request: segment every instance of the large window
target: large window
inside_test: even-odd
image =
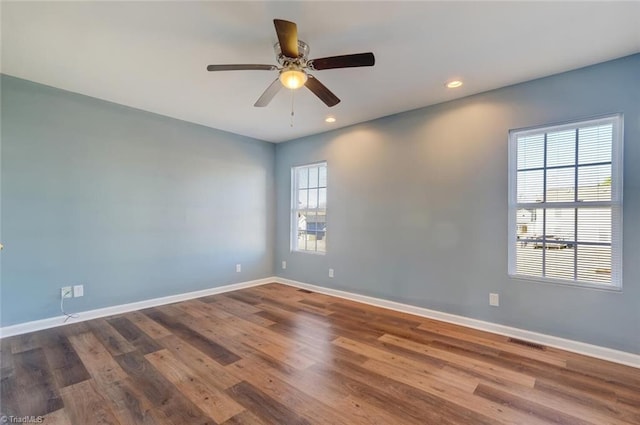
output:
[[[327,184],[327,166],[326,162],[294,167],[292,171],[292,205],[291,228],[291,238],[292,250],[317,253],[325,253],[327,232],[326,220]]]
[[[619,289],[622,284],[621,270],[622,244],[622,117],[616,115],[597,119],[557,126],[514,131],[510,132],[509,225],[509,274],[513,276],[602,288]]]

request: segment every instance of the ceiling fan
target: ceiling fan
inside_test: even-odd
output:
[[[279,76],[265,91],[253,106],[260,107],[266,107],[283,86],[292,89],[298,89],[304,85],[329,107],[335,106],[341,100],[308,71],[317,71],[329,69],[370,66],[375,64],[374,54],[370,52],[313,59],[308,59],[309,47],[307,43],[298,39],[296,24],[287,20],[274,19],[275,28],[279,42],[274,45],[277,61],[280,66],[272,65],[250,64],[207,65],[207,71],[255,70],[279,71]]]

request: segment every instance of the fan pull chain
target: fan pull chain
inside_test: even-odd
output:
[[[290,127],[292,127],[293,129],[294,123],[294,100],[295,90],[291,89],[292,96],[291,97],[291,110]]]

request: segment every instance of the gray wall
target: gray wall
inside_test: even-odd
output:
[[[2,75],[1,240],[5,247],[2,253],[1,288],[2,326],[59,315],[60,288],[64,285],[85,284],[85,297],[66,301],[68,310],[80,311],[219,286],[273,275],[274,215],[274,145],[70,93]],[[235,273],[235,263],[242,263],[242,273]]]
[[[640,166],[640,54],[626,58],[346,128],[278,145],[276,155],[277,221],[276,269],[279,276],[314,284],[387,299],[640,354]],[[624,292],[614,292],[548,284],[512,279],[507,276],[507,232],[508,130],[584,118],[614,112],[624,112],[625,138],[624,163]],[[328,253],[324,256],[289,252],[290,194],[290,167],[320,160],[328,161]],[[488,292],[501,294],[501,307],[488,307]],[[335,268],[335,279],[328,278],[328,267]],[[287,270],[280,269],[280,261],[287,260]]]
[[[68,300],[68,310],[81,311],[271,276],[275,269],[280,276],[633,352],[640,353],[640,173],[640,157],[640,54],[611,62],[274,146],[262,142],[105,102],[2,75],[1,204],[0,239],[6,247],[1,256],[1,326],[59,315],[59,290],[62,285],[85,284],[85,298]],[[625,113],[624,248],[624,292],[612,292],[530,282],[507,278],[507,130],[613,113]],[[327,255],[289,253],[290,166],[327,159],[329,167],[329,234]],[[501,293],[501,308],[488,307],[488,292]],[[243,273],[235,274],[235,263],[243,264]],[[328,278],[328,267],[335,268],[335,279]],[[288,269],[280,270],[280,261],[287,260]]]

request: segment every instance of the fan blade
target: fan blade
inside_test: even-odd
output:
[[[207,68],[208,71],[224,71],[247,70],[277,70],[278,68],[277,66],[273,65],[246,64],[231,64],[229,65],[208,65]]]
[[[328,107],[332,107],[339,103],[340,99],[334,95],[331,91],[312,75],[308,75],[308,78],[305,84],[306,87],[325,103]]]
[[[279,92],[282,86],[278,77],[263,93],[257,101],[255,102],[254,107],[264,107],[268,105],[275,95]]]
[[[299,53],[298,50],[298,45],[297,26],[295,23],[278,19],[274,19],[274,23],[282,54],[287,57],[292,58],[298,58]]]
[[[309,61],[309,68],[316,70],[320,70],[340,68],[356,67],[373,66],[375,63],[375,58],[373,53],[369,52],[367,53],[363,53],[337,56],[314,59]]]

